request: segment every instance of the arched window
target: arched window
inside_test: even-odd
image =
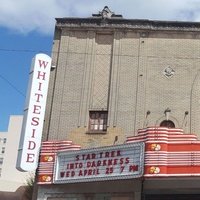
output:
[[[175,128],[175,124],[170,120],[165,120],[161,122],[160,125],[161,127],[174,128]]]

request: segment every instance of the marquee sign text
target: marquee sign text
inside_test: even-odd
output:
[[[119,145],[110,147],[82,150],[75,153],[63,152],[58,154],[57,161],[55,183],[80,182],[94,181],[103,180],[122,179],[135,178],[142,176],[143,172],[144,158],[143,153],[144,155],[144,147],[143,143],[136,143],[129,145]]]

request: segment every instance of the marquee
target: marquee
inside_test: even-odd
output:
[[[55,178],[54,183],[64,183],[81,182],[98,181],[103,180],[126,179],[137,178],[143,176],[144,160],[144,143],[133,143],[135,144],[118,145],[114,146],[91,149],[82,150],[74,152],[59,152],[57,156],[57,160],[55,168]]]

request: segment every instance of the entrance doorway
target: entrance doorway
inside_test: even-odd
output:
[[[145,195],[145,198],[142,200],[199,200],[200,198],[200,194],[172,194],[168,195],[170,194],[167,194],[163,195]]]

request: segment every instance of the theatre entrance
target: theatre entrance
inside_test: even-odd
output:
[[[142,199],[145,200],[199,200],[200,198],[200,194],[169,194],[171,195],[167,194],[163,194],[161,195],[144,195],[146,196]]]

